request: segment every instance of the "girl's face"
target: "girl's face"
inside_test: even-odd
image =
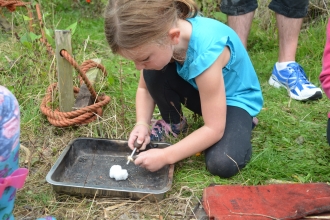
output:
[[[173,53],[173,48],[171,44],[169,43],[162,45],[155,43],[149,43],[133,49],[120,51],[119,54],[127,59],[132,60],[135,64],[136,68],[139,70],[145,69],[152,70],[160,70],[169,63],[172,57]]]

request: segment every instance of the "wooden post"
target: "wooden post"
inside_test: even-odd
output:
[[[60,111],[64,112],[68,112],[73,110],[74,101],[73,84],[73,68],[71,64],[60,54],[61,50],[66,50],[72,56],[71,39],[71,32],[67,30],[55,30],[55,36],[56,52],[55,57],[56,55],[57,65],[58,79],[59,101]]]

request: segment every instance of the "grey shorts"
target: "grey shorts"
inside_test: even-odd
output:
[[[308,10],[309,0],[271,0],[271,1],[268,7],[275,12],[290,18],[302,18],[306,16]],[[234,16],[245,14],[255,10],[258,6],[258,0],[221,0],[220,6],[220,10],[225,14],[229,15]]]

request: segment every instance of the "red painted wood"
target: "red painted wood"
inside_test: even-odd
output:
[[[203,207],[210,219],[233,220],[243,220],[280,219],[299,219],[306,216],[311,215],[328,212],[330,212],[330,186],[324,183],[312,183],[310,184],[279,184],[259,186],[242,186],[238,185],[228,186],[211,186],[204,189],[203,196]]]

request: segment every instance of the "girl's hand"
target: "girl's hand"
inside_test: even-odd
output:
[[[137,141],[137,144],[142,145],[139,149],[143,150],[147,147],[146,146],[150,141],[150,129],[146,126],[142,124],[137,124],[132,131],[129,137],[128,141],[128,145],[133,151],[134,147],[134,142]]]
[[[137,157],[134,162],[135,164],[136,165],[144,168],[152,172],[154,172],[160,169],[166,165],[167,165],[167,162],[165,153],[164,149],[152,149],[139,153]]]

